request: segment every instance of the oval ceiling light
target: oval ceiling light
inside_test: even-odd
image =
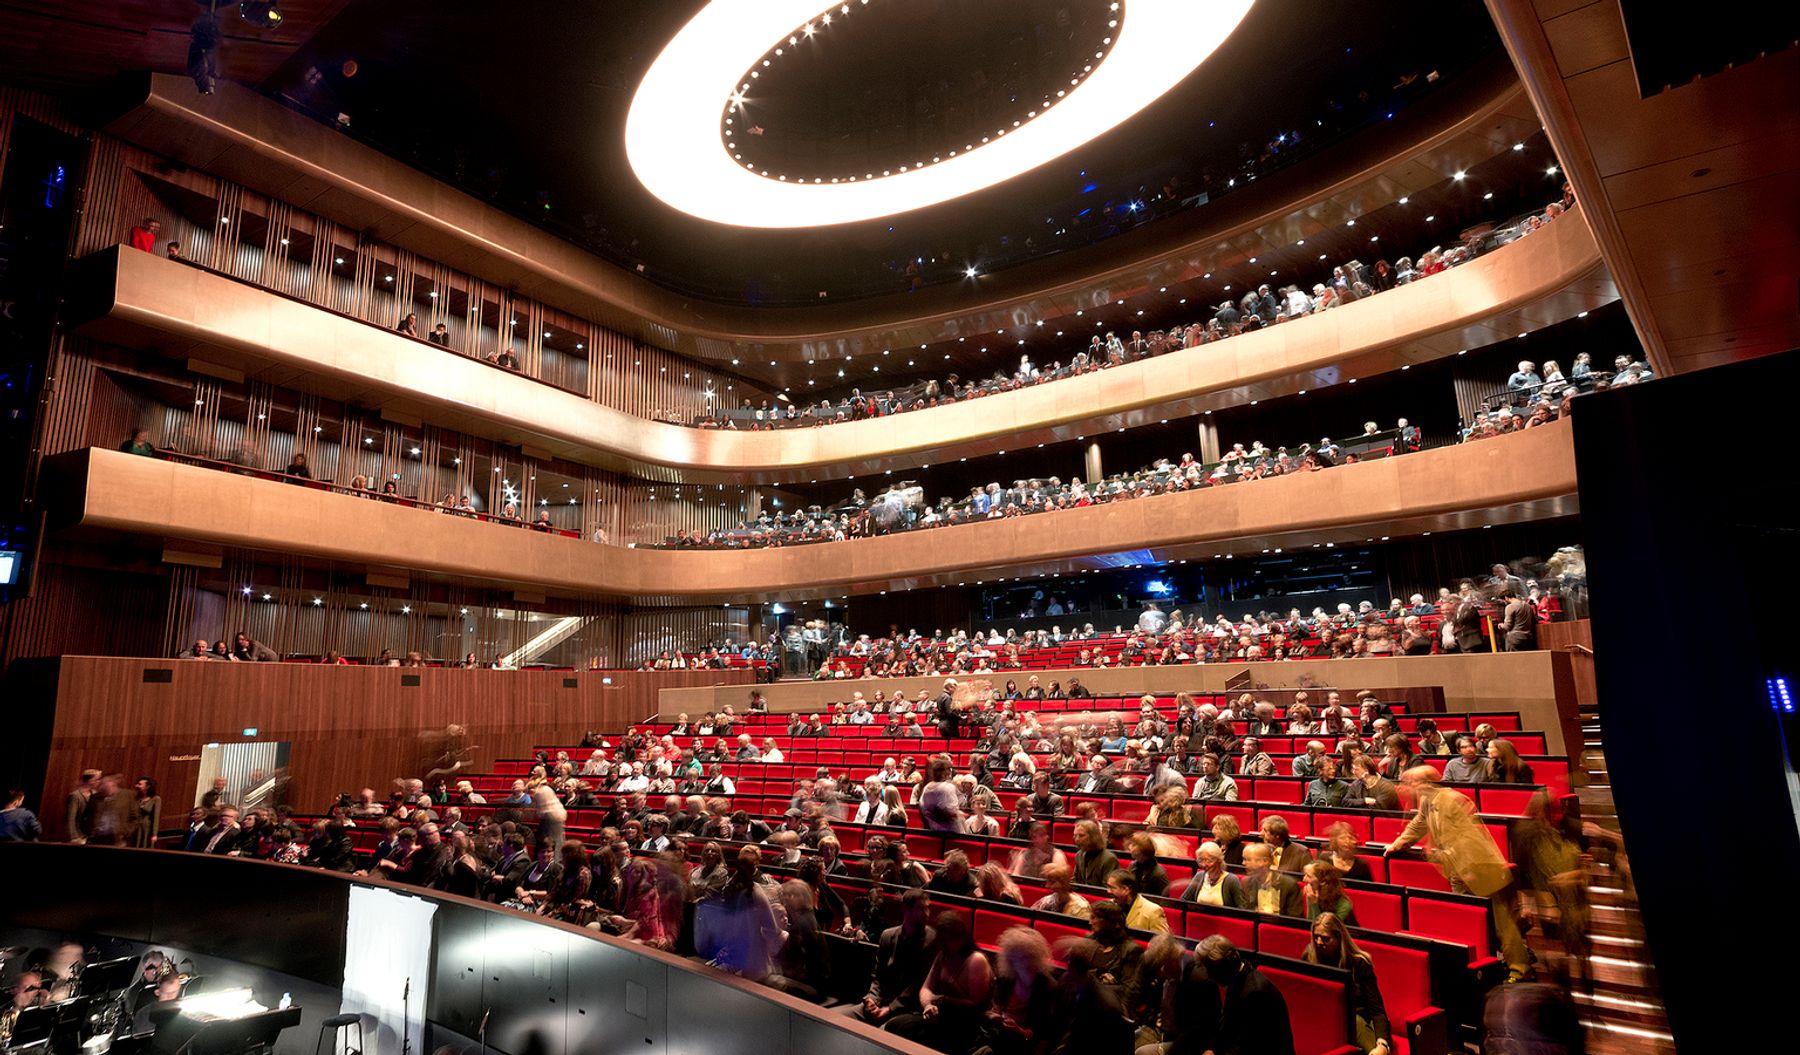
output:
[[[1089,143],[1144,109],[1197,69],[1243,20],[1255,0],[1129,0],[1110,51],[1081,84],[1048,110],[1005,135],[936,164],[846,184],[805,184],[764,178],[733,158],[721,134],[721,116],[743,92],[743,72],[759,65],[770,49],[825,12],[841,5],[813,0],[713,0],[682,28],[658,56],[636,91],[628,114],[625,138],[628,162],[643,185],[666,204],[689,215],[724,224],[760,228],[805,228],[863,221],[935,205],[1000,184]]]

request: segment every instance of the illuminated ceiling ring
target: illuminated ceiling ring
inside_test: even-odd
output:
[[[935,205],[1006,182],[1082,146],[1139,113],[1198,68],[1242,21],[1255,0],[1127,0],[1110,50],[1073,90],[1037,116],[957,155],[890,175],[833,183],[786,181],[760,173],[734,157],[721,136],[720,116],[773,49],[828,14],[841,12],[844,0],[713,0],[680,30],[659,55],[638,87],[626,119],[625,140],[628,161],[641,184],[667,205],[695,217],[732,226],[780,229],[806,228],[865,221]]]

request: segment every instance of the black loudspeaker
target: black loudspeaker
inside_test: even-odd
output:
[[[1752,961],[1775,937],[1768,928],[1782,915],[1778,899],[1733,897],[1731,890],[1779,890],[1800,864],[1800,823],[1793,798],[1795,718],[1785,707],[1797,654],[1788,599],[1800,577],[1800,512],[1790,460],[1794,393],[1800,390],[1800,353],[1792,352],[1581,397],[1573,405],[1573,427],[1592,605],[1596,683],[1606,761],[1655,968],[1678,1049],[1706,1049],[1719,1041],[1720,1009],[1730,1008],[1731,1030],[1764,1035],[1786,1021],[1792,998],[1788,972],[1759,970]]]

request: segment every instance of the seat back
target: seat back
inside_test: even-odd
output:
[[[1323,1055],[1344,1046],[1350,1040],[1349,1017],[1349,999],[1346,980],[1322,978],[1282,967],[1265,959],[1260,967],[1264,975],[1281,991],[1288,1008],[1296,1055]]]
[[[1415,896],[1408,898],[1406,931],[1422,936],[1440,939],[1469,948],[1472,959],[1490,956],[1493,951],[1489,906],[1485,902]]]

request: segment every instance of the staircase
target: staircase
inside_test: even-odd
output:
[[[1672,1055],[1675,1049],[1644,940],[1643,927],[1630,881],[1628,855],[1597,840],[1586,864],[1591,916],[1590,935],[1592,950],[1588,963],[1591,985],[1575,984],[1574,997],[1588,1031],[1588,1050],[1595,1055]],[[1583,707],[1581,726],[1583,738],[1576,771],[1586,770],[1587,783],[1577,791],[1583,817],[1603,829],[1616,842],[1620,836],[1596,709]]]

